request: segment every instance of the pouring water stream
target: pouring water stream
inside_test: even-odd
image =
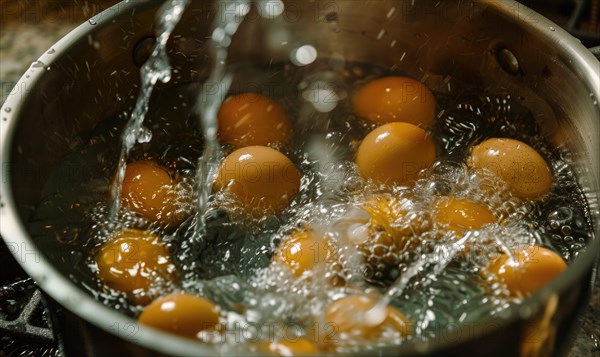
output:
[[[158,13],[157,22],[157,41],[153,51],[140,70],[141,81],[140,90],[134,109],[123,131],[121,148],[115,181],[111,189],[111,219],[117,219],[120,207],[120,195],[126,170],[127,161],[132,150],[136,143],[144,143],[150,141],[152,137],[151,131],[143,126],[144,119],[149,107],[149,102],[155,86],[158,81],[165,83],[170,81],[172,72],[169,59],[166,50],[166,45],[174,28],[181,18],[189,0],[171,0],[162,5]]]
[[[198,193],[197,206],[197,212],[195,228],[195,237],[201,237],[206,233],[204,217],[213,183],[215,178],[220,154],[220,148],[217,139],[217,133],[218,127],[217,114],[223,100],[229,89],[233,77],[228,73],[226,64],[231,37],[234,35],[250,9],[250,0],[223,0],[216,3],[217,9],[217,14],[213,28],[210,47],[214,61],[209,77],[204,84],[197,101],[197,111],[200,117],[200,122],[204,136],[204,152],[199,160],[196,175]]]

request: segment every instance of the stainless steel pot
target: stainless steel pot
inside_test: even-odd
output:
[[[598,198],[600,191],[600,110],[600,64],[578,41],[547,20],[526,7],[513,1],[300,1],[285,1],[286,10],[280,17],[260,20],[255,8],[234,38],[229,62],[250,61],[287,61],[290,51],[302,44],[311,44],[321,57],[363,62],[398,68],[438,89],[446,85],[445,78],[450,75],[466,87],[483,90],[491,94],[510,94],[517,97],[535,113],[547,137],[554,145],[567,147],[572,152],[576,170],[590,207],[595,233],[599,235]],[[137,63],[143,59],[148,38],[154,36],[154,16],[161,1],[124,1],[100,14],[71,32],[34,63],[21,79],[0,112],[2,179],[0,194],[1,233],[8,246],[25,269],[50,296],[70,311],[78,325],[88,325],[100,332],[103,351],[200,355],[216,354],[211,347],[147,329],[96,301],[57,270],[57,262],[51,260],[30,237],[26,224],[51,168],[69,148],[77,136],[129,105],[137,94],[139,79]],[[443,332],[437,341],[411,343],[381,350],[385,353],[448,355],[458,354],[520,355],[564,351],[576,312],[585,305],[600,241],[593,238],[586,250],[558,279],[521,305],[512,307],[507,316]],[[170,44],[170,57],[178,72],[173,83],[201,79],[210,63],[207,46],[213,16],[228,16],[223,10],[213,11],[213,1],[192,1]],[[557,334],[541,335],[532,340],[527,325],[556,327]],[[86,333],[75,330],[72,337],[86,338]]]

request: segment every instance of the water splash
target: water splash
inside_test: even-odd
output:
[[[205,214],[216,173],[220,154],[220,149],[217,139],[218,124],[217,119],[217,112],[229,89],[233,77],[227,70],[226,62],[228,55],[228,48],[231,43],[231,39],[250,10],[250,0],[225,0],[215,3],[217,14],[213,28],[210,47],[214,61],[209,77],[203,86],[197,101],[197,110],[204,136],[204,153],[198,161],[198,166],[196,175],[198,191],[196,224],[195,229],[197,238],[205,235],[206,231],[204,214]]]
[[[392,301],[403,293],[411,280],[429,266],[431,270],[422,281],[422,287],[431,282],[439,275],[464,247],[465,243],[473,239],[474,235],[473,232],[467,232],[464,237],[451,244],[440,244],[435,247],[433,252],[418,260],[407,269],[388,289],[378,302],[366,315],[366,320],[372,324],[376,325],[384,321],[375,321],[380,317],[385,316],[385,309]]]
[[[179,21],[189,0],[172,0],[167,2],[159,9],[158,16],[157,32],[158,36],[156,44],[152,53],[140,70],[141,80],[141,86],[135,107],[124,129],[122,136],[122,144],[115,181],[111,189],[111,198],[112,202],[111,213],[112,218],[116,220],[120,207],[120,196],[128,158],[135,144],[149,141],[151,137],[151,132],[143,126],[144,119],[149,107],[149,103],[154,87],[158,81],[165,83],[170,81],[172,71],[166,49],[166,45],[174,28]]]

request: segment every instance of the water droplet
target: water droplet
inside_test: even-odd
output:
[[[97,23],[95,19],[93,18],[92,18],[88,20],[89,24],[92,25],[96,25]]]
[[[215,28],[212,34],[212,38],[215,42],[219,43],[224,40],[226,35],[226,31],[224,29],[220,28]]]
[[[386,16],[387,19],[391,18],[394,14],[396,10],[396,8],[395,7],[391,7]]]
[[[293,50],[290,55],[290,58],[293,63],[298,66],[305,66],[310,64],[314,62],[317,58],[317,52],[316,48],[310,45],[305,45],[300,47]]]
[[[56,51],[52,48],[48,50],[47,53],[48,54],[54,54]]]
[[[41,68],[45,66],[45,64],[41,61],[38,60],[38,61],[33,62],[31,66],[33,68]]]
[[[10,113],[12,109],[9,107],[5,107],[4,110],[6,113]]]
[[[152,137],[152,132],[147,128],[143,126],[139,129],[139,130],[137,139],[138,143],[146,143],[151,141]]]
[[[555,28],[551,26],[549,29],[551,30],[549,31],[555,31]]]

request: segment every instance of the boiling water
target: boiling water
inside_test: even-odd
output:
[[[414,337],[435,340],[446,326],[463,326],[500,313],[518,300],[510,298],[503,287],[489,284],[480,273],[489,256],[507,248],[534,243],[554,247],[570,262],[592,237],[585,202],[569,164],[568,152],[550,147],[540,136],[532,115],[512,99],[461,94],[456,96],[437,95],[438,105],[447,110],[431,131],[439,150],[439,161],[423,173],[414,187],[396,187],[393,194],[412,200],[411,216],[421,217],[420,224],[431,229],[412,237],[420,242],[413,250],[395,253],[378,243],[358,249],[345,238],[361,230],[354,223],[366,214],[355,203],[381,189],[364,181],[357,173],[352,162],[356,145],[372,127],[352,115],[348,95],[358,86],[374,77],[399,73],[361,64],[347,64],[352,70],[335,73],[326,61],[318,61],[307,68],[284,64],[260,68],[250,64],[233,67],[230,93],[246,92],[248,82],[281,104],[294,120],[295,140],[284,152],[303,174],[300,193],[281,215],[256,219],[248,217],[226,194],[210,194],[206,212],[206,234],[203,240],[189,239],[194,232],[197,192],[196,173],[203,147],[199,144],[203,135],[197,115],[187,103],[193,103],[203,83],[185,83],[154,91],[145,125],[154,132],[152,141],[138,145],[131,151],[131,160],[150,159],[175,170],[180,178],[181,208],[191,217],[174,231],[159,227],[129,212],[117,223],[111,220],[109,187],[120,147],[123,115],[105,121],[93,131],[82,136],[82,145],[64,158],[48,181],[41,201],[30,223],[31,232],[40,244],[72,279],[83,286],[101,301],[133,317],[142,309],[128,301],[124,295],[110,289],[95,277],[97,251],[121,226],[146,228],[161,235],[167,243],[179,272],[179,280],[158,285],[147,294],[155,297],[182,290],[200,294],[218,303],[227,313],[228,328],[237,329],[274,323],[295,328],[300,335],[317,327],[328,303],[339,297],[354,293],[377,293],[383,303],[395,306],[413,322]],[[466,145],[496,136],[511,137],[528,142],[548,160],[555,175],[555,188],[545,200],[537,204],[523,202],[512,196],[496,178],[475,176],[464,164]],[[450,194],[472,197],[492,208],[502,224],[492,224],[461,239],[478,242],[469,258],[457,256],[456,237],[450,232],[433,229],[430,208],[435,198]],[[310,277],[295,278],[283,267],[270,261],[280,242],[294,230],[308,224],[334,238],[338,260],[318,267]],[[330,112],[323,114],[306,92],[325,77],[337,83],[335,90],[340,100]],[[383,341],[356,341],[344,350],[402,342],[403,338],[390,332]],[[500,188],[491,194],[480,189],[482,181]],[[331,278],[346,282],[344,286],[331,287]],[[233,149],[223,145],[224,155]],[[224,337],[212,336],[217,343]],[[299,83],[293,89],[286,83]]]
[[[370,293],[380,296],[380,303],[365,318],[378,321],[380,308],[390,304],[400,309],[413,323],[413,339],[436,340],[443,332],[442,326],[463,326],[500,313],[519,300],[510,297],[504,287],[486,281],[481,272],[491,256],[522,245],[539,244],[555,248],[569,261],[576,257],[592,234],[585,201],[569,163],[568,152],[547,145],[530,113],[513,98],[464,93],[436,95],[441,114],[431,132],[438,148],[438,162],[423,172],[414,187],[393,187],[393,194],[411,201],[410,222],[394,222],[413,229],[410,248],[397,253],[381,242],[358,246],[351,239],[365,233],[366,212],[357,205],[362,199],[385,190],[360,178],[352,161],[359,142],[374,127],[353,116],[350,98],[355,89],[374,78],[405,73],[357,63],[335,64],[325,59],[260,67],[250,64],[225,67],[228,44],[248,9],[246,2],[239,2],[233,27],[230,22],[217,23],[212,36],[215,62],[210,75],[204,81],[174,84],[167,89],[154,89],[157,80],[169,81],[168,61],[164,55],[164,45],[186,2],[174,1],[164,11],[172,16],[143,76],[141,96],[132,112],[131,121],[123,127],[126,114],[105,120],[92,132],[81,135],[81,144],[60,162],[47,182],[42,199],[29,225],[32,235],[71,279],[83,286],[100,301],[133,317],[143,309],[97,279],[95,258],[100,246],[109,241],[120,228],[134,227],[147,229],[163,236],[178,270],[179,280],[158,282],[145,294],[153,299],[179,290],[195,293],[215,301],[224,311],[228,331],[243,330],[245,341],[263,338],[264,327],[274,327],[275,338],[293,327],[294,334],[305,335],[325,327],[321,318],[328,303],[345,295]],[[246,215],[226,193],[212,193],[211,184],[220,154],[227,155],[233,148],[216,143],[216,114],[225,94],[256,90],[280,103],[294,121],[295,140],[282,150],[302,172],[301,189],[289,207],[279,215],[257,219]],[[556,180],[552,193],[540,203],[524,202],[512,196],[495,176],[475,176],[464,163],[468,147],[489,137],[511,137],[529,143],[550,163]],[[177,172],[179,197],[175,207],[189,217],[176,229],[159,226],[124,210],[118,220],[113,219],[126,161],[150,159]],[[311,275],[297,278],[271,259],[281,241],[300,227],[310,226],[319,233],[332,238],[338,260],[317,266]],[[489,206],[500,221],[461,238],[434,225],[431,208],[437,198],[448,195],[465,196]],[[380,341],[349,341],[340,352],[404,342],[406,338],[388,330]],[[239,335],[207,336],[227,349],[238,347]],[[482,184],[499,188],[492,193],[481,190]],[[463,244],[471,243],[468,257],[461,253]],[[207,90],[207,85],[219,85],[218,93]],[[118,184],[110,186],[115,170]]]

